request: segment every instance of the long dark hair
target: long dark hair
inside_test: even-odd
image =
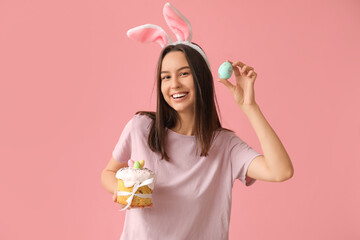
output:
[[[191,47],[183,44],[179,44],[175,45],[170,45],[164,48],[160,55],[157,66],[157,74],[156,78],[157,86],[157,107],[156,112],[142,111],[135,112],[137,114],[146,115],[153,120],[148,138],[148,145],[152,151],[161,153],[163,159],[169,161],[169,157],[166,152],[165,147],[166,128],[170,129],[174,127],[178,119],[178,115],[176,111],[168,105],[163,96],[161,90],[161,68],[163,59],[167,53],[174,51],[179,51],[183,52],[189,65],[194,80],[195,96],[195,127],[196,147],[197,151],[200,145],[201,147],[201,152],[200,156],[207,156],[216,130],[229,130],[222,127],[216,110],[215,101],[218,108],[216,96],[214,90],[213,78],[210,70],[206,62],[200,53]]]

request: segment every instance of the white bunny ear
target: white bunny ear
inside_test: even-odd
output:
[[[192,34],[192,30],[190,22],[174,7],[169,3],[165,3],[163,10],[163,14],[167,24],[175,34],[179,42],[180,41],[186,41],[191,42]]]
[[[156,25],[150,24],[146,24],[131,29],[127,31],[127,36],[132,39],[139,41],[143,43],[148,42],[155,42],[157,43],[163,48],[167,45],[172,42],[171,39],[167,33],[160,27]]]

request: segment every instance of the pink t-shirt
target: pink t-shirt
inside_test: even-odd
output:
[[[165,149],[171,161],[161,160],[160,153],[151,152],[147,142],[152,119],[143,115],[135,115],[126,125],[113,151],[113,156],[116,161],[126,163],[129,159],[136,160],[145,159],[145,167],[154,171],[157,177],[152,195],[153,204],[152,208],[126,210],[126,216],[121,240],[150,240],[169,239],[173,240],[182,239],[214,239],[219,240],[228,239],[232,197],[232,188],[234,181],[238,179],[247,186],[253,184],[256,180],[251,178],[247,183],[245,176],[248,166],[255,157],[261,155],[249,146],[231,131],[218,131],[207,157],[196,155],[195,137],[180,134],[168,129]]]

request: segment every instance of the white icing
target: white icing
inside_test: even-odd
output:
[[[116,178],[119,179],[123,180],[124,182],[125,187],[133,187],[136,182],[142,183],[144,181],[151,178],[154,178],[154,180],[150,185],[149,183],[148,187],[153,190],[156,177],[154,173],[150,170],[146,168],[140,169],[135,169],[131,167],[125,167],[127,168],[122,168],[118,170],[116,174]]]

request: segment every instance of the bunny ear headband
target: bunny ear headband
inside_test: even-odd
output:
[[[175,34],[177,38],[178,42],[173,42],[168,34],[160,27],[156,25],[152,24],[147,24],[135,27],[127,31],[127,36],[130,38],[139,41],[143,43],[150,42],[156,42],[163,48],[169,45],[184,44],[193,48],[201,54],[205,60],[210,70],[210,64],[205,54],[201,48],[191,42],[192,34],[192,30],[190,22],[174,7],[169,3],[165,3],[163,10],[163,14],[167,24],[170,28]]]

